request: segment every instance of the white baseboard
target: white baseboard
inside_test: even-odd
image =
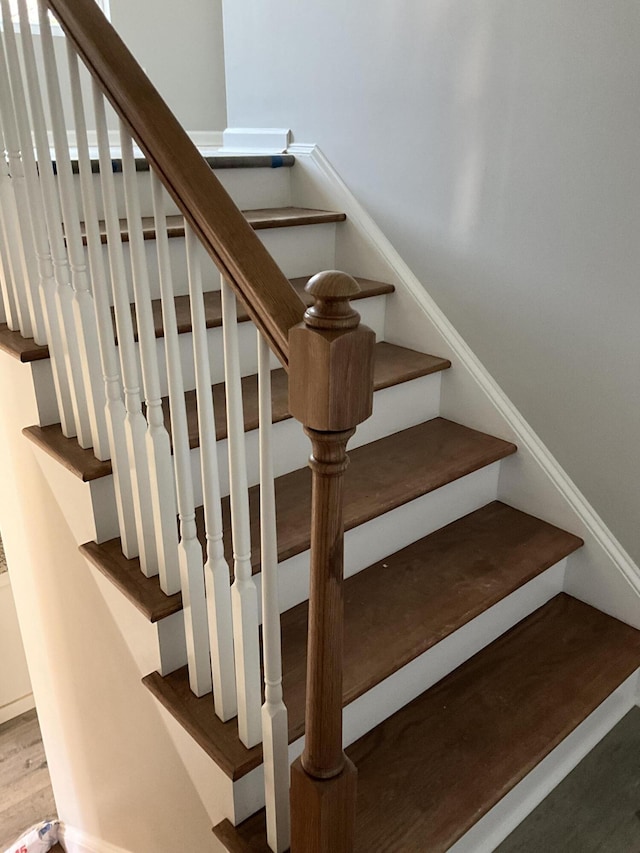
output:
[[[0,725],[19,716],[35,707],[35,701],[32,693],[28,694],[0,707]]]
[[[78,829],[62,823],[59,830],[59,840],[66,853],[129,853],[131,852],[103,840],[90,835]]]
[[[290,142],[291,130],[283,128],[227,128],[223,133],[223,140],[221,153],[282,153],[286,151]]]
[[[221,147],[223,143],[223,131],[188,130],[187,133],[196,146],[204,149]],[[120,136],[118,130],[108,130],[109,145],[112,150],[120,150]],[[87,134],[88,142],[90,148],[97,148],[98,143],[96,130],[88,130]],[[69,148],[73,150],[77,148],[77,140],[75,131],[68,131],[67,136]],[[53,151],[54,145],[52,132],[49,132],[49,146]],[[137,156],[143,156],[138,150],[136,145]]]

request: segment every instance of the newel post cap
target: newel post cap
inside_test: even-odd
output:
[[[314,297],[314,304],[305,312],[304,321],[291,329],[289,335],[289,407],[292,415],[307,427],[321,431],[340,431],[353,428],[370,416],[373,402],[373,367],[375,332],[359,323],[360,317],[348,300],[360,292],[359,284],[350,276],[338,271],[326,271],[312,277],[304,289]]]

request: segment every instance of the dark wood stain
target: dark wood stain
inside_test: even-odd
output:
[[[181,592],[171,596],[165,595],[162,591],[157,577],[147,578],[141,573],[139,559],[127,560],[122,553],[120,539],[114,539],[99,545],[93,542],[80,546],[81,553],[131,601],[145,616],[151,622],[156,622],[183,609]]]
[[[640,632],[562,593],[346,750],[358,769],[358,803],[356,853],[444,853],[542,760],[640,666]],[[267,853],[264,838],[264,811],[234,829],[226,822],[215,829],[219,839],[236,837],[227,847],[234,853]]]
[[[346,214],[339,212],[294,207],[289,207],[248,210],[242,211],[243,216],[254,230],[260,230],[284,227],[289,227],[340,222],[346,220]],[[172,238],[179,238],[185,236],[185,220],[181,214],[173,214],[166,217],[167,237]],[[155,217],[142,217],[141,222],[144,240],[154,240],[156,236]],[[129,242],[128,219],[120,219],[120,235],[123,242]],[[107,242],[106,223],[100,220],[99,225],[102,244]],[[86,245],[85,225],[81,222],[83,241]]]
[[[84,482],[89,482],[110,475],[112,471],[111,460],[100,461],[96,458],[92,449],[83,449],[78,443],[76,438],[65,438],[60,423],[43,427],[35,426],[24,428],[21,433],[58,461],[68,470]]]
[[[345,500],[345,529],[350,529],[458,478],[515,452],[515,445],[448,421],[438,418],[356,449],[350,453],[351,463],[346,473]],[[275,480],[277,511],[278,555],[280,562],[309,548],[311,500],[309,468],[304,468],[282,476]],[[123,586],[134,603],[140,600],[140,609],[155,621],[167,614],[158,603],[155,586],[148,597],[145,591],[148,583],[157,584],[157,580],[145,578],[141,572],[138,558],[127,560],[122,553],[120,539],[116,538],[101,544],[89,543],[82,548],[90,548],[90,560],[107,576],[113,576],[116,583]],[[259,528],[259,489],[256,485],[249,490],[252,546],[252,566],[255,574],[260,571]],[[231,567],[233,563],[228,496],[222,500],[225,555]],[[202,507],[195,512],[199,538],[204,548],[204,531]],[[176,600],[170,608],[170,613],[180,609]],[[123,578],[132,578],[132,583],[124,583]]]
[[[9,354],[24,363],[29,363],[49,358],[49,350],[47,346],[41,346],[36,344],[33,338],[24,338],[19,332],[10,330],[6,323],[0,323],[0,350]]]
[[[82,449],[75,438],[65,438],[59,424],[43,427],[36,426],[25,428],[22,433],[86,483],[112,474],[111,460],[100,461],[95,458],[92,449]],[[376,390],[398,384],[448,368],[451,363],[447,360],[381,342],[376,345],[376,357],[374,381]],[[288,407],[288,390],[287,375],[283,368],[272,372],[273,416],[274,423],[290,418]],[[245,430],[249,431],[258,428],[257,375],[242,378]],[[220,440],[227,437],[226,415],[226,398],[224,382],[212,387],[216,425],[216,438]],[[185,393],[190,448],[199,447],[199,434],[197,416],[197,400],[195,390]],[[163,398],[163,409],[166,427],[171,435],[170,411],[168,398]]]
[[[346,705],[540,573],[581,546],[581,540],[571,534],[496,501],[345,580],[345,641],[343,705]],[[260,749],[238,750],[223,732],[225,726],[216,717],[209,698],[198,699],[190,692],[186,668],[165,678],[154,674],[145,682],[215,761],[224,751],[225,773],[243,775],[259,763]],[[282,615],[282,633],[285,699],[288,709],[291,742],[304,733],[307,609],[305,602]]]

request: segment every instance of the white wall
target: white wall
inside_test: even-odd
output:
[[[281,0],[277,13],[259,0],[224,0],[228,126],[292,127],[297,142],[317,142],[476,352],[631,553],[640,561],[639,489],[640,469],[640,108],[640,14],[634,2],[487,0],[331,0],[310,4]]]
[[[226,111],[221,0],[190,0],[185,4],[154,0],[110,0],[112,23],[185,128],[189,130],[222,130],[226,125]]]
[[[33,706],[33,699],[28,671],[8,572],[3,572],[0,576],[0,724],[23,713]]]

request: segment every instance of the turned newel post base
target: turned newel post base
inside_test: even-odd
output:
[[[291,769],[291,851],[303,851],[309,853],[350,853],[354,849],[356,796],[357,792],[357,771],[352,762],[345,756],[345,762],[341,773],[329,780],[320,780],[309,775],[302,766],[301,757],[295,761]]]
[[[348,300],[360,290],[356,282],[344,273],[324,272],[312,278],[305,289],[314,296],[315,304],[306,311],[303,323],[291,329],[289,339],[289,405],[292,415],[302,423],[313,445],[309,464],[312,474],[311,566],[304,754],[293,764],[291,782],[292,834],[291,853],[350,853],[354,848],[357,771],[342,750],[343,581],[344,531],[343,508],[344,474],[349,463],[345,448],[357,425],[370,416],[372,409],[374,332],[359,324],[359,316]]]

